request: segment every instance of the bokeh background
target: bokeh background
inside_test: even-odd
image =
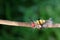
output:
[[[45,19],[52,18],[55,24],[56,23],[60,23],[60,0],[0,0],[0,19],[7,20],[15,21],[22,22],[31,22],[29,18],[31,18],[33,20],[41,19]],[[0,25],[0,40],[60,40],[60,28],[44,28],[40,30],[39,29],[35,29],[23,27],[10,26],[4,25]]]

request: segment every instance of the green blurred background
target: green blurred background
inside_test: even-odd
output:
[[[44,19],[52,18],[55,24],[56,23],[60,23],[60,0],[0,0],[0,19],[7,20],[16,21],[21,22],[19,21],[24,22],[30,22],[30,19],[29,18],[33,19],[31,20],[36,20],[41,18]],[[10,26],[4,25],[0,25],[0,40],[60,40],[60,28],[44,28],[40,30],[39,29],[35,29],[22,27]]]

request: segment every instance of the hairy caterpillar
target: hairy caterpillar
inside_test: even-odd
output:
[[[50,28],[53,23],[50,17],[48,20],[42,20],[42,19],[34,21],[34,23],[32,23],[32,26],[36,28],[43,28],[44,26],[44,28],[48,26],[49,24],[50,26]]]

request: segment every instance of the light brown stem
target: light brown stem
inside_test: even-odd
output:
[[[4,20],[0,20],[0,24],[6,25],[15,26],[20,26],[24,27],[22,26],[27,27],[31,27],[31,23],[23,22],[18,22],[12,21]]]
[[[22,22],[18,22],[5,20],[0,20],[0,24],[13,26],[17,26],[28,27],[32,27],[31,24],[32,23]],[[49,25],[45,28],[51,28],[60,27],[60,24],[58,23],[50,25]]]

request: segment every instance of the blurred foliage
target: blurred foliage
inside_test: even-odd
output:
[[[24,22],[30,22],[30,21],[29,17],[30,18],[34,20],[41,19],[39,18],[45,19],[52,18],[55,23],[60,23],[60,0],[0,0],[0,19],[8,20],[17,21],[21,22],[19,21]],[[0,40],[60,40],[60,29],[58,28],[44,28],[40,30],[39,29],[35,29],[22,27],[17,27],[2,25],[0,25]]]

